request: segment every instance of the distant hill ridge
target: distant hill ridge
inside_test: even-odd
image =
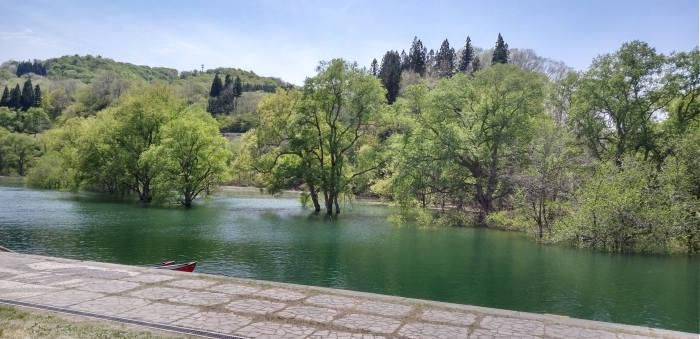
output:
[[[54,80],[78,80],[85,83],[90,83],[100,72],[111,72],[122,78],[128,79],[150,81],[174,81],[178,79],[195,77],[204,82],[211,80],[217,72],[223,75],[228,74],[234,77],[239,76],[243,84],[257,85],[265,88],[287,86],[286,82],[278,78],[261,76],[251,71],[247,71],[235,68],[220,68],[207,70],[203,72],[195,71],[186,71],[180,72],[176,69],[164,67],[154,67],[117,61],[106,57],[87,55],[83,56],[77,55],[68,55],[39,61],[47,68],[47,78]],[[16,75],[17,66],[21,62],[12,60],[0,64],[0,80],[12,80]]]

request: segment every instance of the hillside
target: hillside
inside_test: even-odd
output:
[[[116,61],[112,59],[99,56],[85,55],[86,56],[73,55],[54,58],[41,61],[48,71],[47,77],[51,80],[77,80],[84,83],[89,83],[101,73],[111,73],[122,79],[129,80],[155,81],[159,80],[171,82],[180,79],[193,79],[197,82],[210,84],[216,72],[240,77],[243,83],[268,89],[280,86],[286,86],[285,82],[278,78],[260,76],[253,72],[234,68],[217,68],[203,72],[193,71],[186,71],[180,72],[176,69],[161,67],[153,67]],[[0,65],[0,84],[15,83],[18,61],[11,60]]]

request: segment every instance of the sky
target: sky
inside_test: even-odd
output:
[[[408,50],[414,36],[418,36],[428,48],[437,49],[446,37],[454,47],[461,48],[468,34],[476,47],[492,48],[499,31],[511,48],[528,48],[545,57],[562,61],[578,70],[584,70],[597,55],[613,52],[625,41],[644,40],[664,54],[698,47],[698,0],[477,0],[327,1],[278,0],[217,1],[174,0],[148,1],[127,0],[115,1],[73,0],[52,1],[26,0],[0,0],[0,62],[8,60],[44,59],[69,54],[91,54],[143,65],[171,67],[181,70],[222,67],[235,67],[301,84],[307,76],[312,76],[319,61],[339,57],[367,66],[374,57],[380,60],[386,50]]]

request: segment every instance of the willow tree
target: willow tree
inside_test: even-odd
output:
[[[162,127],[181,114],[186,108],[184,101],[177,98],[169,87],[162,85],[152,85],[137,91],[133,91],[121,97],[116,105],[98,113],[92,126],[87,126],[81,134],[82,141],[77,151],[79,155],[78,171],[82,185],[98,185],[97,190],[105,190],[111,193],[120,193],[135,192],[143,204],[148,204],[153,200],[154,179],[164,167],[142,159],[142,156],[149,148],[160,144]]]
[[[470,174],[471,179],[457,184],[469,186],[479,210],[478,222],[483,222],[486,215],[495,210],[497,201],[511,192],[509,175],[526,153],[526,146],[531,137],[534,118],[544,113],[544,80],[541,75],[522,70],[515,66],[498,64],[477,73],[472,77],[460,74],[443,81],[429,94],[426,105],[418,117],[420,128],[426,130],[426,142],[435,143],[431,157],[446,160],[458,166]]]
[[[261,185],[271,194],[275,194],[287,188],[301,189],[307,193],[313,203],[315,212],[320,212],[321,208],[319,197],[320,187],[320,164],[314,154],[313,134],[299,127],[302,92],[294,89],[278,89],[275,93],[262,99],[258,105],[257,110],[259,117],[258,126],[247,133],[242,139],[242,147],[235,164],[243,171],[250,171],[255,174],[257,184]]]
[[[201,195],[209,193],[226,178],[230,152],[228,148],[226,139],[220,135],[216,121],[202,109],[191,109],[166,124],[161,130],[161,140],[159,144],[149,148],[142,156],[142,162],[161,167],[156,178],[156,185],[167,195],[175,193],[177,203],[187,208],[191,207],[194,200]]]
[[[366,71],[339,59],[320,64],[317,76],[307,79],[302,92],[291,91],[280,91],[260,103],[259,110],[261,117],[260,126],[247,136],[238,163],[245,162],[262,177],[265,185],[272,191],[291,186],[305,185],[311,195],[316,211],[321,211],[318,196],[322,194],[327,215],[340,214],[339,198],[343,194],[351,192],[353,181],[378,168],[379,164],[375,156],[377,140],[375,123],[386,102],[385,93],[379,80]]]
[[[325,202],[326,213],[330,215],[340,213],[339,195],[346,193],[352,180],[378,168],[379,164],[371,159],[370,150],[375,138],[373,124],[385,102],[383,89],[379,80],[359,68],[340,59],[335,59],[319,66],[319,74],[305,82],[299,125],[311,138],[313,154],[320,165],[320,180]]]

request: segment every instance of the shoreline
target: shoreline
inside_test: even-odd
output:
[[[85,311],[127,322],[131,320],[184,330],[192,329],[246,337],[263,337],[266,331],[281,331],[288,334],[296,333],[296,337],[329,338],[330,332],[393,337],[418,337],[435,333],[441,338],[489,336],[546,336],[551,338],[606,337],[696,338],[697,334],[650,327],[581,319],[558,315],[533,313],[416,299],[337,289],[195,273],[186,273],[134,266],[13,253],[0,253],[0,268],[5,274],[0,280],[0,299],[10,303],[27,304],[59,311]],[[234,318],[236,323],[220,321]]]

